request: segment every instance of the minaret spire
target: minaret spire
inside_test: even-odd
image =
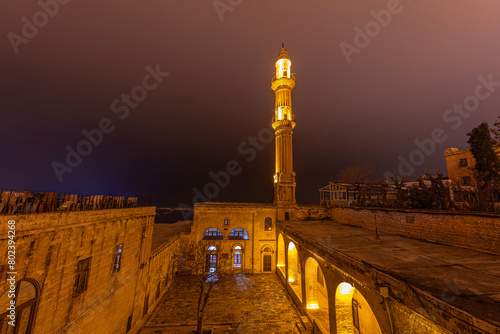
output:
[[[292,112],[291,92],[295,85],[295,76],[290,72],[291,64],[291,60],[282,42],[282,48],[279,53],[276,63],[276,73],[273,79],[271,88],[275,91],[275,109],[272,126],[275,132],[276,153],[275,151],[276,167],[274,177],[274,202],[277,204],[287,205],[296,203],[295,196],[295,173],[293,170],[292,131],[295,126],[295,117]]]

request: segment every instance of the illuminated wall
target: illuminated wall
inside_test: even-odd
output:
[[[301,269],[297,249],[294,243],[290,241],[288,248],[288,282],[294,291],[298,298],[302,301],[301,277]]]
[[[363,333],[380,334],[382,333],[376,318],[371,309],[368,303],[361,293],[348,283],[344,282],[338,285],[336,293],[335,300],[336,307],[335,308],[336,313],[337,333],[340,334],[354,334]]]
[[[317,261],[313,257],[309,257],[306,262],[305,269],[306,291],[306,307],[308,315],[315,320],[315,321],[325,333],[330,333],[329,318],[329,310],[328,295],[325,278],[322,270]]]
[[[286,276],[285,269],[285,243],[282,235],[280,232],[278,239],[278,247],[277,262],[277,266],[284,276]]]

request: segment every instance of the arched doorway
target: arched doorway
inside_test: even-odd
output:
[[[302,301],[301,280],[301,268],[297,249],[294,243],[290,241],[288,248],[288,282],[296,294],[300,301]]]
[[[335,298],[335,305],[337,329],[337,334],[356,334],[361,333],[382,334],[377,320],[370,306],[362,294],[349,283],[343,282],[337,287]]]
[[[8,308],[12,299],[13,298],[9,298],[9,291],[6,291],[0,298],[1,311],[8,310],[0,315],[0,333],[29,334],[33,332],[35,318],[39,297],[39,289],[36,281],[29,279],[23,279],[16,284],[15,293],[15,299],[16,303],[15,310],[15,326],[8,325],[9,320],[10,321]]]
[[[286,277],[285,268],[285,244],[284,239],[282,234],[280,233],[278,237],[277,264],[278,269],[280,270],[284,277]]]
[[[306,304],[307,312],[314,320],[324,333],[330,333],[328,295],[326,284],[322,270],[317,261],[313,257],[309,257],[306,262],[305,269],[306,291]]]
[[[232,251],[232,264],[233,272],[238,273],[244,272],[243,271],[244,265],[243,258],[244,260],[243,252],[244,254],[243,247],[238,244],[233,246]]]
[[[262,272],[267,273],[268,273],[272,272],[273,268],[272,261],[272,250],[270,246],[264,246],[261,251],[261,254]]]
[[[216,246],[211,245],[213,246],[208,247],[207,253],[206,256],[206,264],[205,268],[206,272],[210,272],[211,273],[216,271],[217,267],[217,250]]]

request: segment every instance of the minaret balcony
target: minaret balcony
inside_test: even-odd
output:
[[[281,118],[276,118],[276,116],[273,116],[272,118],[272,122],[285,121],[290,121],[295,122],[295,115],[291,114],[291,115],[284,114]]]
[[[280,120],[276,120],[274,116],[272,122],[272,124],[273,129],[276,130],[277,130],[281,128],[289,128],[293,129],[296,125],[295,121],[295,117],[293,117],[293,120],[284,119]]]
[[[293,89],[296,83],[295,74],[292,73],[290,77],[279,77],[279,78],[275,76],[272,78],[272,84],[271,88],[276,91],[279,87],[283,86],[287,86],[291,89]]]

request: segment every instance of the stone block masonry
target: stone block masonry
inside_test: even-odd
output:
[[[116,333],[135,332],[145,319],[144,315],[152,308],[166,290],[170,263],[168,256],[169,247],[163,247],[151,255],[151,247],[155,207],[142,207],[136,208],[31,214],[0,217],[0,248],[6,253],[8,243],[7,230],[9,220],[16,220],[16,282],[27,278],[37,286],[38,297],[36,314],[32,322],[33,333]],[[89,258],[88,278],[83,291],[75,294],[75,285],[79,262]],[[7,257],[3,256],[0,265],[0,295],[7,291]],[[118,245],[122,245],[119,267],[114,270]],[[176,242],[172,239],[170,245]]]

